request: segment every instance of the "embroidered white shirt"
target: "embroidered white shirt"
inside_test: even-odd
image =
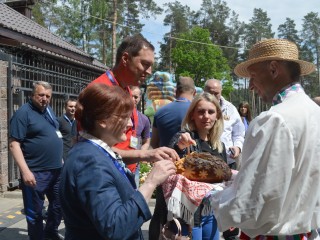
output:
[[[262,113],[252,121],[248,129],[242,152],[242,166],[231,186],[222,191],[215,194],[212,203],[220,231],[233,227],[238,227],[251,237],[259,235],[290,235],[304,233],[320,227],[320,126],[319,122],[320,116],[320,108],[303,92],[292,92],[284,98],[283,102],[272,107],[267,111]]]

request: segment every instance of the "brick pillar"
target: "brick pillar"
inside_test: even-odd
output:
[[[7,191],[8,183],[8,125],[9,127],[8,118],[8,112],[7,103],[8,99],[7,92],[7,72],[8,62],[0,60],[0,193],[6,191]]]

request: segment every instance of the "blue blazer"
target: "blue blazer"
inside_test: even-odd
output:
[[[135,190],[129,182],[114,165],[111,158],[108,156],[96,146],[88,142],[78,142],[70,151],[65,165],[62,172],[60,188],[61,204],[63,212],[66,230],[65,240],[84,240],[117,239],[121,240],[130,239],[143,239],[141,228],[142,224],[151,218],[151,213],[147,204],[144,198],[140,192]]]

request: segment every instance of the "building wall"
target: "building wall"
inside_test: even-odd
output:
[[[0,192],[3,192],[7,190],[8,182],[8,124],[8,120],[7,93],[7,88],[8,90],[7,81],[7,72],[8,62],[0,60]]]

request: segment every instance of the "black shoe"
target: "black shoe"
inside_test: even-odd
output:
[[[46,235],[44,239],[45,240],[64,240],[64,237],[58,233],[54,235]]]

